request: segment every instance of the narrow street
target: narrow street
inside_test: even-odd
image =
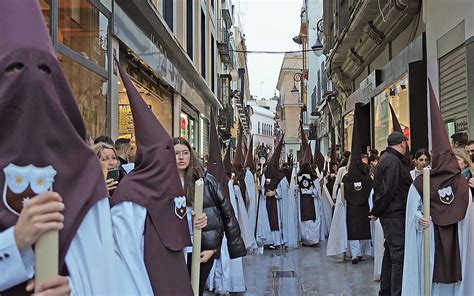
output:
[[[343,262],[342,259],[330,258],[325,255],[326,241],[321,246],[316,248],[302,247],[285,251],[264,250],[264,255],[252,254],[244,258],[245,278],[248,289],[245,296],[256,295],[378,295],[379,283],[373,281],[373,259],[365,260],[354,266],[350,261]]]

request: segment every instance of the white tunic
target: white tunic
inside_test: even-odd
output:
[[[277,198],[277,205],[279,225],[279,230],[275,231],[271,231],[270,225],[268,217],[268,213],[266,207],[266,199],[264,186],[265,184],[265,176],[263,175],[262,177],[260,203],[258,211],[257,232],[257,236],[256,240],[259,245],[270,245],[279,246],[283,244],[283,240],[281,230],[282,230],[281,199],[278,195],[278,191],[281,183],[280,181],[276,190],[277,194],[269,198]]]
[[[239,223],[242,238],[243,238],[246,249],[252,249],[257,247],[257,245],[254,234],[251,230],[249,226],[249,218],[248,214],[241,192],[239,185],[234,185],[229,191],[233,191],[231,202],[235,203],[234,211]]]
[[[245,178],[245,182],[247,190],[247,194],[249,198],[248,212],[249,220],[248,227],[255,241],[255,235],[257,215],[257,203],[258,193],[256,190],[256,188],[253,174],[248,169],[246,172]]]
[[[153,291],[149,279],[144,260],[144,232],[147,209],[136,203],[125,201],[116,205],[111,209],[114,231],[118,247],[123,263],[120,267],[120,271],[122,275],[122,290],[120,295],[153,295]]]
[[[348,172],[344,167],[339,169],[334,186],[333,190],[334,194],[333,198],[336,197],[336,201],[334,213],[329,234],[326,252],[326,256],[336,256],[348,251],[348,240],[346,218],[346,202],[341,200],[341,194],[339,188],[338,188],[343,176]]]
[[[322,209],[320,197],[321,195],[319,183],[318,178],[313,182],[312,191],[312,196],[314,200],[314,204],[316,219],[307,221],[301,221],[301,206],[298,207],[299,215],[300,219],[298,219],[300,228],[300,235],[302,243],[309,245],[313,245],[317,244],[321,241],[325,240],[324,234],[324,230],[322,228]],[[301,201],[301,192],[298,192],[298,205],[300,205]]]
[[[244,292],[246,291],[242,258],[230,259],[227,244],[227,240],[224,234],[221,249],[221,257],[215,260],[213,267],[207,281],[207,284],[210,290],[220,294]],[[229,197],[233,208],[236,213],[238,212],[237,203],[237,198],[234,194],[232,181],[229,181],[228,186],[230,195]],[[238,214],[236,216],[237,220],[240,222]],[[240,191],[237,186],[238,191]]]
[[[402,291],[402,295],[424,295],[423,278],[423,230],[418,220],[422,217],[422,200],[416,188],[413,184],[409,189],[407,204],[405,238],[405,250]],[[469,201],[467,211],[464,219],[458,223],[458,233],[462,271],[462,281],[454,284],[438,284],[432,283],[431,288],[431,295],[442,296],[457,295],[461,296],[466,295],[474,295],[474,257],[472,253],[474,249],[474,213],[471,193],[469,190]],[[431,279],[433,275],[435,245],[434,244],[434,234],[433,227],[430,226],[430,275]]]
[[[296,199],[294,194],[290,193],[290,187],[287,179],[285,176],[280,182],[278,187],[276,191],[277,195],[280,199],[281,203],[281,219],[283,242],[285,246],[294,248],[298,246],[297,211]]]
[[[334,202],[325,184],[323,184],[323,188],[321,188],[321,195],[322,217],[322,231],[326,239],[329,235],[329,233],[332,221]],[[325,183],[328,181],[324,180]]]
[[[383,258],[385,248],[384,247],[384,235],[382,226],[379,219],[370,222],[371,226],[371,234],[373,246],[374,266],[374,271],[373,278],[376,282],[381,279],[381,274]],[[370,211],[373,207],[373,189],[370,195],[369,201],[369,205]]]
[[[65,261],[69,274],[69,285],[72,291],[71,295],[119,295],[122,291],[119,285],[122,280],[117,272],[118,258],[114,248],[114,244],[109,202],[105,197],[91,208],[85,216],[72,241],[66,256]],[[17,247],[13,233],[13,226],[0,233],[0,254],[3,258],[0,262],[0,269],[2,274],[0,278],[0,291],[8,289],[34,277],[34,254],[31,248],[20,252]]]

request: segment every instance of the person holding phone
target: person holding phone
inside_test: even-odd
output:
[[[101,165],[104,170],[104,175],[106,179],[107,188],[110,194],[117,188],[119,176],[119,168],[118,170],[119,163],[118,156],[116,151],[114,147],[106,143],[100,142],[94,145],[93,149],[100,161]],[[107,174],[105,174],[105,171],[107,171]]]

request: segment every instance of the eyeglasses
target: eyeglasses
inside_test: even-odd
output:
[[[184,150],[182,151],[175,151],[175,156],[187,156],[191,153],[190,152],[189,150]]]

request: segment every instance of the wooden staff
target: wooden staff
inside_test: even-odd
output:
[[[44,234],[35,244],[35,280],[36,284],[40,284],[50,279],[54,276],[58,275],[59,259],[59,230],[51,231]]]
[[[37,285],[45,282],[46,281],[59,274],[59,230],[54,230],[46,233],[41,237],[38,240],[35,244],[35,282]]]
[[[201,240],[202,230],[193,227],[193,249],[192,254],[191,275],[191,279],[193,291],[195,296],[199,295],[200,269]],[[195,186],[194,207],[195,217],[200,217],[203,211],[203,189],[204,183],[203,179],[200,179],[195,182]]]
[[[424,272],[424,296],[431,295],[430,287],[431,289],[430,266],[430,228],[428,227],[423,230],[423,242],[424,252],[423,256]],[[423,214],[425,219],[430,219],[430,168],[424,168],[423,171]]]
[[[326,194],[326,197],[328,200],[332,208],[333,206],[334,208],[334,201],[333,201],[331,196],[326,185],[327,184],[323,184],[323,192],[325,196]]]
[[[341,196],[341,201],[343,202],[345,201],[344,194],[344,183],[341,182],[340,184]]]

